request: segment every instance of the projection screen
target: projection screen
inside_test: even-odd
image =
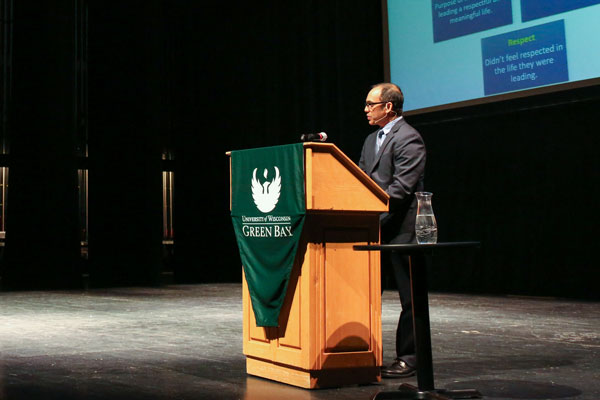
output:
[[[400,86],[405,94],[405,113],[409,115],[581,87],[600,85],[600,0],[383,0],[384,40],[386,44],[386,78]]]

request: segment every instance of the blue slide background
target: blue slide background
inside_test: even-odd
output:
[[[438,42],[473,33],[482,31],[512,23],[512,15],[511,0],[505,0],[491,1],[486,5],[487,1],[477,0],[463,0],[460,2],[453,2],[446,0],[432,0],[432,12],[434,35],[434,41]]]
[[[482,53],[484,76],[484,87],[486,95],[494,94],[568,81],[568,72],[564,22],[558,21],[482,39]],[[510,39],[534,37],[536,39],[519,45],[508,45]],[[530,52],[542,50],[540,55],[530,55]]]
[[[564,24],[566,51],[565,55],[568,71],[568,78],[570,82],[600,77],[600,28],[600,5],[593,5],[522,23],[521,12],[521,2],[526,0],[512,0],[512,23],[438,42],[434,38],[434,28],[432,14],[432,6],[434,0],[388,0],[388,20],[391,81],[401,86],[405,95],[405,111],[411,111],[477,99],[485,96],[482,40],[488,38],[557,21],[563,20]],[[535,86],[551,84],[538,82]],[[518,88],[515,90],[523,90],[529,88]]]
[[[555,0],[551,1],[529,0],[521,0],[522,18],[524,22],[549,16],[593,5],[600,4],[600,0]]]

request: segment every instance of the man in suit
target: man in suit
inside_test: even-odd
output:
[[[424,189],[424,175],[426,155],[425,145],[419,133],[403,119],[402,112],[404,97],[400,87],[390,83],[381,83],[372,87],[367,96],[364,110],[369,124],[380,128],[368,136],[364,142],[359,165],[375,182],[387,192],[390,197],[390,211],[381,215],[381,234],[383,243],[415,243],[415,223],[417,208],[417,201],[414,193]],[[416,371],[416,364],[410,282],[409,259],[394,252],[382,253],[382,263],[383,271],[392,271],[398,290],[402,308],[396,333],[396,358],[393,364],[382,368],[382,377],[387,378],[400,378],[414,375]]]

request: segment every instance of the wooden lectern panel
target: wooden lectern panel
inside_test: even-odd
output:
[[[332,210],[339,211],[383,212],[388,210],[388,195],[376,184],[355,164],[336,147],[331,144],[324,144],[308,143],[305,149],[305,158],[306,202],[307,210]]]
[[[381,362],[380,279],[379,255],[375,252],[357,252],[352,249],[355,244],[374,243],[378,241],[378,218],[360,216],[308,215],[302,240],[289,284],[288,290],[277,328],[256,327],[245,280],[244,285],[244,353],[247,357],[247,367],[248,373],[307,388],[325,387],[378,381]]]
[[[245,278],[243,276],[243,350],[246,357],[248,375],[254,375],[305,388],[317,388],[376,382],[380,380],[380,367],[382,362],[380,256],[378,252],[356,252],[352,246],[379,243],[379,213],[387,211],[389,196],[337,148],[333,144],[307,143],[305,147],[305,188],[307,213],[302,234],[277,327],[257,327]]]
[[[325,340],[325,353],[360,351],[368,351],[370,347],[370,287],[371,283],[370,276],[368,254],[356,255],[352,248],[353,244],[345,243],[327,242],[325,246],[325,262],[323,275],[324,281],[324,297],[323,301],[325,328],[324,336]],[[348,234],[344,230],[335,234]],[[331,232],[327,232],[326,236],[333,236]]]

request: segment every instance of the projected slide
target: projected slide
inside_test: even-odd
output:
[[[433,0],[432,5],[434,41],[437,42],[505,25],[512,23],[512,15],[511,0],[501,0],[497,1],[487,0]]]
[[[511,91],[538,86],[568,81],[568,72],[564,26],[564,20],[554,22],[482,39],[482,45],[484,80],[484,89],[486,95]]]
[[[424,111],[474,103],[496,95],[527,95],[530,89],[564,87],[567,83],[600,84],[600,27],[600,0],[387,0],[388,18],[390,79],[401,87],[405,94],[405,111]]]
[[[556,0],[550,1],[528,0],[521,0],[522,17],[523,21],[528,21],[569,11],[593,5],[600,4],[600,0]]]

